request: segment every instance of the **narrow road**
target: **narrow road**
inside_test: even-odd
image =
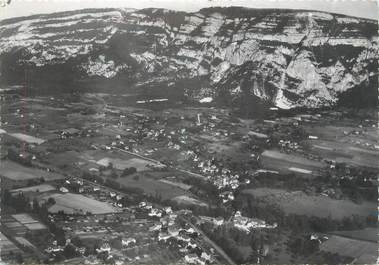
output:
[[[229,265],[238,265],[223,251],[224,250],[220,247],[213,241],[201,230],[193,224],[187,219],[180,217],[185,221],[196,231],[200,234],[201,234],[205,242],[206,242],[214,248],[217,253],[221,256],[227,261]],[[91,183],[92,185],[100,187],[106,190],[114,191],[115,192],[119,194],[125,195],[127,194],[119,190],[97,183],[94,182],[80,177],[76,177],[74,178],[80,179],[84,182]]]
[[[113,147],[113,149],[129,154],[140,158],[151,162],[159,164],[164,164],[159,161],[154,159],[143,156],[132,152],[125,150],[115,147]]]
[[[237,265],[224,251],[221,247],[220,247],[205,234],[204,232],[194,225],[188,220],[184,218],[183,218],[192,228],[200,234],[201,234],[205,241],[215,249],[215,251],[227,261],[229,265]],[[83,182],[91,183],[91,184],[102,188],[105,189],[116,192],[119,194],[125,195],[127,194],[121,191],[98,183],[79,177],[74,177],[83,180]],[[162,164],[161,162],[150,158],[145,157],[141,155],[128,151],[118,148],[114,147],[112,148],[129,154],[155,163],[159,163]],[[206,179],[205,178],[204,176],[182,169],[174,168],[175,169],[185,173],[186,173],[199,177]]]
[[[204,180],[206,180],[206,177],[202,175],[195,173],[193,173],[193,172],[178,168],[175,167],[173,168],[181,172],[186,173],[192,176],[203,179]]]
[[[205,241],[215,249],[217,253],[221,256],[231,265],[236,265],[236,264],[224,251],[221,247],[220,247],[205,234],[204,232],[194,225],[188,220],[184,218],[183,218],[192,228],[200,234],[201,234]],[[115,147],[112,147],[115,149],[135,156],[152,162],[157,163],[164,164],[159,161],[149,158],[143,156],[132,152],[128,151]],[[206,179],[205,177],[199,174],[195,173],[185,170],[174,167],[173,168],[181,172],[186,173],[199,178]]]
[[[182,217],[184,221],[185,221],[197,232],[202,235],[203,239],[215,249],[217,253],[221,256],[231,265],[237,265],[224,251],[221,247],[220,247],[213,241],[200,229],[193,224],[187,219]]]
[[[140,158],[151,162],[164,165],[168,167],[168,166],[161,162],[157,160],[147,157],[125,150],[115,147],[113,147],[113,149],[129,154]],[[186,170],[176,167],[170,167],[172,168],[179,171],[183,173],[185,173],[198,178],[205,179],[206,179],[206,177],[202,175]]]

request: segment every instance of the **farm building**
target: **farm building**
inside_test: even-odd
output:
[[[80,130],[79,130],[75,128],[67,128],[69,129],[65,129],[61,131],[61,135],[69,136],[73,136],[79,134]]]

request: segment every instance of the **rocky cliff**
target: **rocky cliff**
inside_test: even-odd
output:
[[[228,104],[249,104],[241,100],[247,97],[285,109],[297,107],[307,107],[314,108],[335,105],[342,102],[364,106],[378,104],[378,68],[377,21],[321,12],[309,11],[251,9],[232,7],[228,8],[207,8],[194,13],[178,12],[160,9],[94,9],[17,18],[0,21],[0,51],[1,83],[6,84],[17,84],[26,79],[31,83],[51,82],[69,84],[88,79],[103,84],[116,84],[126,89],[150,86],[157,87],[171,87],[179,89],[187,96],[197,100],[204,98],[220,100]]]

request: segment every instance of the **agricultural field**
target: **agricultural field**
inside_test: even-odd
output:
[[[191,189],[191,187],[193,186],[182,183],[174,181],[164,179],[160,179],[159,181],[173,186],[178,187],[182,189],[187,191],[187,190]]]
[[[203,202],[193,198],[186,195],[181,195],[183,196],[178,196],[173,198],[172,200],[176,202],[181,205],[195,205],[203,207],[207,207],[209,205]]]
[[[319,170],[323,169],[326,165],[324,163],[307,159],[298,155],[288,154],[282,153],[278,151],[274,150],[265,150],[261,155],[261,162],[264,167],[268,169],[276,170],[282,173],[300,173],[303,175],[313,176],[319,174]]]
[[[170,199],[177,196],[184,195],[188,194],[188,192],[179,187],[161,182],[159,179],[152,178],[145,174],[137,174],[139,173],[123,177],[120,177],[115,180],[123,186],[141,189],[147,194],[154,196],[158,195],[162,197],[162,199]]]
[[[3,234],[0,231],[0,242],[1,256],[11,255],[9,254],[11,253],[22,253],[22,251],[11,241]]]
[[[300,258],[302,257],[297,257],[291,253],[291,251],[286,247],[286,243],[290,238],[290,234],[287,232],[281,231],[280,235],[278,237],[275,241],[270,247],[270,259],[267,264],[302,264],[306,263]]]
[[[110,158],[106,157],[97,161],[96,163],[101,166],[105,166],[106,167],[110,165],[110,163],[114,166],[112,167],[119,170],[123,170],[127,168],[134,167],[136,168],[138,172],[150,170],[148,166],[152,164],[153,163],[139,158],[133,158],[126,160],[124,160],[116,158]]]
[[[135,260],[131,262],[127,262],[130,264],[180,264],[181,257],[178,251],[173,251],[166,247],[157,245],[159,246],[149,247],[153,249],[151,251],[149,248],[149,253],[146,254],[142,256],[139,260]]]
[[[360,240],[346,238],[341,236],[334,235],[320,245],[320,250],[325,252],[336,253],[342,256],[354,258],[354,263],[359,264],[373,264],[376,262],[378,249],[377,243]]]
[[[57,189],[53,186],[49,184],[40,184],[42,185],[37,185],[23,188],[15,189],[14,189],[9,192],[13,193],[17,193],[21,192],[25,194],[27,193],[36,192],[42,193],[50,191],[53,191]]]
[[[89,212],[93,214],[98,214],[113,213],[117,212],[116,208],[109,204],[105,202],[101,202],[91,198],[84,196],[80,194],[67,193],[63,194],[58,193],[47,195],[41,199],[47,200],[52,197],[55,201],[55,204],[51,206],[48,210],[52,213],[58,213],[59,211],[63,211],[67,214],[73,214],[77,213],[82,214]]]
[[[37,223],[38,221],[33,218],[33,217],[28,214],[20,213],[22,214],[13,214],[12,217],[20,223],[23,224],[33,223]]]
[[[304,127],[309,133],[309,134],[317,136],[320,138],[327,140],[335,140],[339,139],[344,136],[344,131],[352,131],[356,128],[349,126],[342,126],[326,125],[322,125],[314,124],[316,125],[312,125],[304,126]]]
[[[376,228],[367,228],[359,230],[343,231],[334,231],[332,234],[341,236],[354,239],[363,240],[374,242],[378,242],[378,229]]]
[[[56,153],[52,153],[47,156],[44,160],[45,162],[55,166],[57,167],[61,167],[74,166],[79,163],[88,162],[80,157],[80,153],[75,151],[65,151],[67,152]]]
[[[207,149],[210,153],[214,153],[217,157],[223,157],[232,159],[234,161],[249,161],[250,159],[250,154],[242,152],[241,151],[241,146],[242,146],[241,142],[218,142],[217,141],[207,144]]]
[[[44,171],[39,169],[28,167],[26,167],[12,161],[7,160],[3,160],[0,164],[0,176],[2,176],[14,181],[38,179],[42,177],[47,181],[57,180],[62,178],[64,177],[60,175],[52,172]]]
[[[344,217],[349,217],[352,215],[356,215],[365,217],[369,215],[377,215],[377,204],[370,202],[364,202],[360,205],[348,200],[337,200],[324,196],[314,196],[308,195],[301,191],[289,192],[281,189],[263,188],[258,188],[256,189],[249,189],[243,190],[244,194],[250,195],[269,204],[278,205],[285,213],[321,217],[326,218],[330,217],[334,219],[341,219]]]
[[[348,142],[353,143],[357,143],[357,141],[361,141],[370,143],[377,142],[377,138],[376,134],[378,133],[378,128],[374,127],[355,127],[351,126],[352,122],[349,122],[349,126],[343,123],[339,124],[331,125],[319,125],[321,124],[310,125],[308,124],[304,126],[305,129],[309,134],[317,136],[322,139],[332,141]]]
[[[147,208],[138,203],[145,201],[164,212],[167,205],[171,205],[174,212],[170,218],[184,214],[186,219],[190,214],[173,208],[192,209],[194,218],[201,213],[219,222],[222,217],[225,224],[229,224],[237,211],[253,220],[260,219],[269,224],[276,223],[276,229],[255,228],[250,234],[235,230],[225,238],[232,237],[230,245],[214,240],[215,230],[204,233],[234,260],[244,259],[244,264],[257,264],[254,255],[261,244],[269,244],[269,254],[260,260],[262,264],[306,264],[308,256],[296,253],[291,247],[297,236],[304,233],[304,244],[308,244],[310,234],[322,233],[313,223],[317,218],[310,217],[329,218],[320,225],[330,240],[323,242],[323,251],[345,254],[336,246],[342,244],[355,245],[349,249],[360,260],[369,261],[367,253],[360,253],[357,246],[364,240],[370,243],[376,242],[376,230],[360,228],[373,226],[368,215],[377,216],[376,202],[368,196],[362,196],[376,188],[371,174],[366,184],[358,182],[372,172],[363,167],[377,168],[379,156],[375,132],[377,128],[355,126],[349,121],[344,124],[309,114],[308,117],[288,116],[273,112],[263,120],[241,119],[229,114],[227,110],[212,108],[170,108],[155,110],[134,107],[126,107],[120,95],[97,95],[88,93],[78,101],[42,98],[39,104],[32,103],[27,121],[35,125],[34,129],[22,130],[22,119],[13,113],[21,104],[15,105],[5,118],[10,122],[4,130],[34,135],[47,141],[39,145],[25,145],[32,156],[32,165],[64,173],[69,182],[61,181],[42,183],[38,182],[19,185],[11,188],[12,194],[23,192],[30,202],[34,199],[44,202],[51,198],[55,199],[47,204],[48,210],[55,218],[59,227],[70,227],[65,232],[66,238],[78,237],[90,246],[90,252],[94,252],[94,243],[109,242],[113,237],[134,238],[138,242],[134,245],[120,248],[112,244],[110,256],[125,255],[127,264],[177,264],[183,262],[183,254],[169,239],[166,243],[158,242],[157,234],[168,231],[165,224],[160,228],[156,228],[161,221],[146,215]],[[37,169],[25,167],[10,161],[4,161],[0,171],[15,179],[28,180],[44,174],[54,174]],[[10,136],[8,146],[18,150],[20,141]],[[333,160],[346,163],[346,167],[332,166],[326,160]],[[64,135],[61,130],[76,128],[76,133]],[[5,225],[14,232],[20,228],[9,222]],[[199,238],[196,242],[207,250],[211,249]],[[62,186],[68,189],[68,194],[56,190]],[[29,229],[39,229],[38,224],[28,224]],[[75,216],[58,215],[59,210]],[[362,229],[347,231],[335,231],[336,229]],[[250,196],[255,198],[249,202],[245,199]],[[136,167],[137,172],[125,168]],[[215,258],[221,254],[216,250]],[[262,237],[252,238],[261,233]],[[363,245],[370,250],[371,245]],[[8,209],[13,211],[11,204]]]
[[[45,142],[45,140],[43,139],[38,138],[33,136],[21,133],[10,133],[9,135],[24,142],[26,142],[30,144],[41,144]]]
[[[119,160],[126,161],[130,159],[135,158],[135,156],[128,154],[124,152],[117,151],[111,150],[113,151],[95,150],[88,150],[80,154],[80,158],[89,162],[91,162],[95,163],[100,160],[105,158],[110,159],[114,159]]]
[[[335,160],[336,162],[371,168],[378,170],[379,166],[377,162],[379,159],[379,150],[364,148],[353,144],[348,142],[331,141],[321,140],[314,140],[306,142],[311,147],[310,151],[326,159],[331,160]]]
[[[185,164],[186,160],[186,156],[179,150],[171,149],[163,147],[164,148],[158,148],[158,150],[152,154],[152,158],[159,160],[163,158],[170,161],[175,160]]]

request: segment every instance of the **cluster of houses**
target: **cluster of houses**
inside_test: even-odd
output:
[[[202,252],[200,256],[195,253],[193,253],[185,255],[184,260],[186,263],[191,264],[196,264],[203,265],[211,263],[213,260],[211,256],[212,255],[207,254],[206,252]]]
[[[72,190],[81,194],[85,194],[90,195],[96,199],[100,201],[107,202],[117,208],[123,208],[123,204],[119,201],[122,200],[123,196],[113,191],[109,191],[105,189],[105,190],[99,186],[94,185],[91,183],[85,182],[81,179],[73,177],[68,177],[63,184],[59,189],[62,193],[67,193]]]
[[[199,220],[200,224],[205,223],[210,223],[214,225],[215,226],[220,226],[224,224],[225,222],[224,218],[220,217],[215,217],[217,218],[206,216],[199,216]]]
[[[231,170],[224,168],[220,169],[217,165],[213,164],[211,160],[207,159],[209,160],[204,161],[200,161],[197,166],[201,173],[202,173],[207,176],[210,181],[219,189],[221,189],[230,188],[234,190],[238,188],[240,184],[239,179],[239,175],[237,174],[232,174]]]
[[[59,252],[63,252],[66,246],[70,245],[75,248],[75,251],[83,255],[87,251],[92,252],[93,249],[95,256],[91,255],[84,258],[83,262],[90,260],[97,264],[103,264],[102,261],[95,257],[100,255],[108,260],[115,259],[116,262],[120,260],[131,261],[135,258],[139,258],[135,249],[138,249],[145,239],[150,239],[149,234],[141,235],[128,230],[122,231],[116,230],[114,224],[121,225],[127,225],[132,222],[137,228],[142,224],[148,226],[151,224],[145,219],[139,220],[135,219],[134,209],[130,209],[122,213],[101,215],[77,216],[56,216],[55,221],[65,232],[67,238],[64,245],[58,245],[56,240],[44,251],[52,256],[56,256]],[[77,246],[71,238],[79,238],[83,245]],[[127,255],[123,255],[123,251],[127,251]]]
[[[289,140],[280,140],[278,144],[282,149],[286,151],[291,151],[289,150],[295,151],[299,149],[300,147],[300,146],[297,142],[293,142]]]
[[[236,211],[235,215],[232,218],[232,224],[237,228],[248,233],[254,229],[266,228],[267,229],[272,229],[277,227],[277,223],[271,224],[273,225],[268,224],[264,221],[256,218],[251,218],[243,216],[242,215],[240,211]]]
[[[272,225],[265,222],[265,221],[255,218],[250,218],[242,215],[240,211],[236,211],[234,215],[228,220],[224,220],[224,218],[220,217],[215,218],[206,216],[199,216],[199,222],[202,223],[209,223],[214,225],[215,226],[220,226],[226,224],[232,225],[233,226],[238,229],[247,233],[248,233],[255,229],[272,229],[278,227],[277,223],[272,224]]]
[[[235,190],[241,185],[240,178],[239,174],[234,174],[227,168],[223,168],[221,169],[212,163],[210,159],[205,161],[201,161],[198,163],[198,167],[202,173],[206,175],[208,179],[214,185],[220,190],[227,190],[219,194],[219,197],[222,199],[223,203],[226,203],[234,200],[233,190]]]
[[[173,244],[173,240],[175,243],[175,245],[179,246],[179,253],[185,254],[184,259],[187,263],[194,264],[199,264],[203,265],[212,263],[213,261],[212,256],[203,251],[200,245],[196,242],[195,238],[199,235],[197,231],[192,227],[187,224],[185,227],[180,226],[177,221],[178,219],[178,214],[172,211],[172,207],[163,207],[162,209],[154,207],[152,204],[146,202],[142,202],[139,204],[139,208],[144,209],[148,211],[148,216],[153,217],[159,218],[159,222],[148,229],[152,232],[156,232],[158,241],[163,242],[169,244]],[[193,252],[197,249],[196,253]]]

